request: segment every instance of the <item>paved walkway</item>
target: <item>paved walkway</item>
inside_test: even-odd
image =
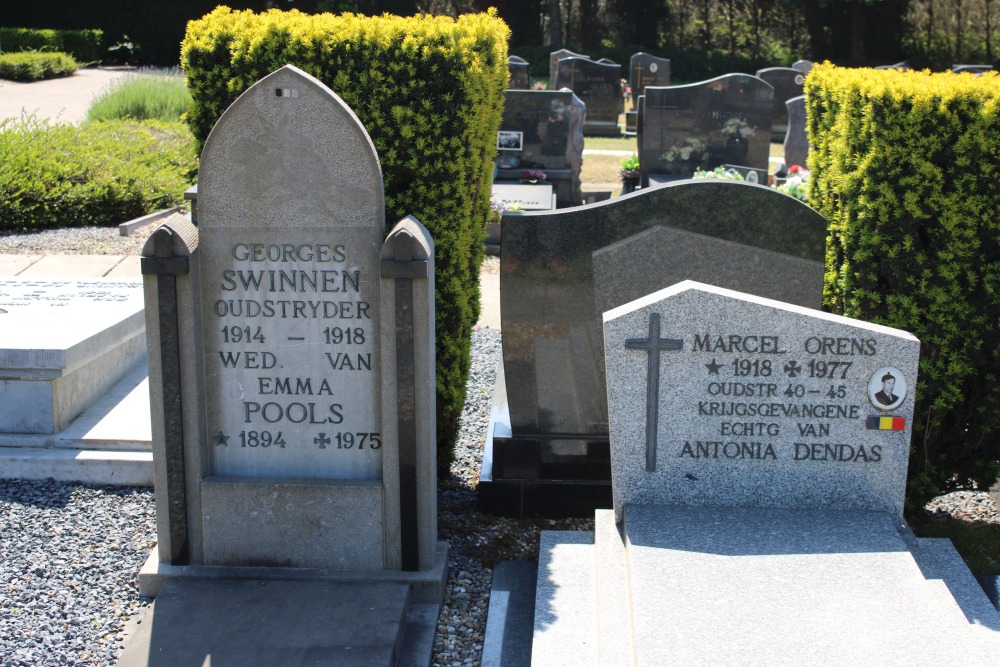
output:
[[[10,118],[19,118],[26,114],[34,114],[37,118],[75,124],[83,120],[93,99],[112,82],[126,75],[133,70],[129,68],[87,68],[79,70],[73,76],[29,83],[22,83],[0,80],[0,121]]]

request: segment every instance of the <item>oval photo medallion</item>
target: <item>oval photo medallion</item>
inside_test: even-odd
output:
[[[875,371],[870,378],[868,384],[868,398],[872,405],[880,411],[891,411],[899,407],[905,399],[907,394],[907,384],[902,372],[894,367],[882,367]]]

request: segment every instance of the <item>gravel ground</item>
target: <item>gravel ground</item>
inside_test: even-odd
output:
[[[0,667],[48,665],[113,665],[121,644],[121,633],[128,618],[142,611],[149,601],[138,597],[135,576],[155,541],[155,513],[151,490],[122,487],[94,487],[62,483],[0,480]],[[504,558],[537,559],[539,530],[592,530],[592,520],[503,519],[476,511],[475,491],[497,365],[501,357],[500,332],[486,328],[473,333],[472,365],[452,476],[439,482],[439,534],[451,544],[449,581],[434,643],[433,664],[440,667],[480,665],[493,565]],[[25,235],[0,235],[0,253],[137,254],[153,225],[127,238],[118,237],[116,228],[63,229]],[[983,492],[957,492],[935,499],[927,508],[935,514],[1000,525],[1000,514],[989,495]],[[498,272],[499,262],[489,257],[483,271]]]

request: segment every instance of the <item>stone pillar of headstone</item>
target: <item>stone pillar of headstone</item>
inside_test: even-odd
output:
[[[151,235],[144,246],[141,262],[144,283],[155,494],[157,507],[158,556],[161,563],[183,564],[200,557],[200,511],[197,494],[189,494],[187,489],[196,487],[205,465],[200,456],[202,388],[196,360],[181,351],[197,349],[200,332],[198,321],[198,266],[197,261],[198,231],[191,223],[178,220],[162,226]]]
[[[433,565],[437,535],[436,482],[434,244],[428,231],[414,216],[408,216],[393,228],[382,247],[380,276],[382,393],[383,480],[387,496],[387,553],[392,554],[387,565],[409,571],[429,568]]]

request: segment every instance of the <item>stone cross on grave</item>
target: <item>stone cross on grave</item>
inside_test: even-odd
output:
[[[649,336],[644,339],[626,339],[625,344],[626,349],[634,349],[647,351],[648,357],[646,425],[646,472],[654,472],[656,468],[656,443],[658,419],[659,385],[659,353],[663,351],[679,351],[683,349],[683,339],[666,339],[660,338],[660,314],[651,312],[649,323]]]

